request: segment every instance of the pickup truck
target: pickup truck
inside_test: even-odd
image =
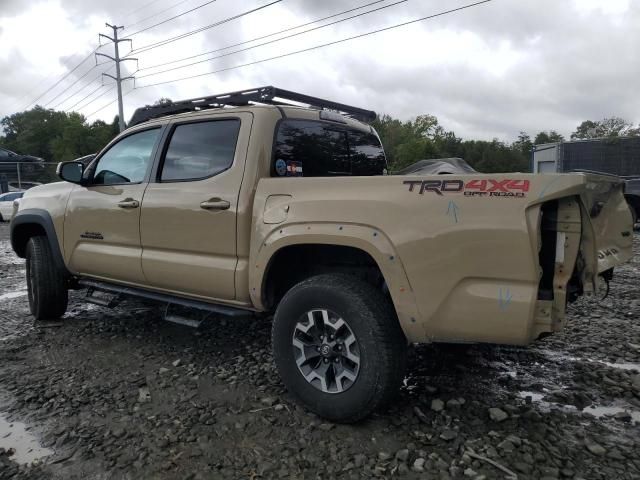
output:
[[[357,422],[391,400],[404,378],[407,345],[422,342],[483,342],[523,345],[563,328],[566,304],[583,295],[594,295],[616,266],[632,257],[632,216],[623,196],[623,183],[615,177],[586,174],[500,174],[388,175],[383,147],[375,130],[365,122],[375,119],[375,112],[270,87],[137,109],[128,128],[103,149],[89,165],[69,161],[57,167],[62,181],[30,189],[17,207],[11,226],[11,245],[18,256],[25,258],[29,305],[36,319],[60,318],[66,312],[69,289],[87,288],[87,299],[97,301],[100,294],[133,295],[176,305],[228,315],[273,314],[272,343],[275,362],[285,387],[308,409],[335,422]]]

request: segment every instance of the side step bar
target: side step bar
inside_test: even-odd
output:
[[[246,317],[253,313],[251,310],[221,305],[160,293],[138,288],[117,285],[100,281],[82,279],[78,282],[81,286],[89,288],[88,297],[92,297],[93,303],[96,303],[92,293],[96,290],[113,294],[119,297],[125,295],[143,298],[156,301],[162,303],[179,305],[200,310],[204,310],[226,316],[235,317]]]

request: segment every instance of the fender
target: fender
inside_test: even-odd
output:
[[[262,293],[269,262],[280,249],[291,245],[318,244],[353,247],[368,253],[378,265],[387,285],[401,326],[408,340],[423,338],[424,333],[416,320],[419,316],[413,290],[406,275],[404,267],[391,242],[383,232],[373,227],[359,224],[303,223],[276,226],[268,232],[259,245],[253,244],[250,255],[249,284],[252,303],[259,309],[264,309]]]
[[[46,210],[34,208],[18,211],[11,221],[10,228],[10,237],[12,248],[17,255],[22,258],[26,258],[26,246],[29,239],[33,234],[33,226],[36,225],[43,229],[50,246],[54,262],[57,268],[64,272],[66,276],[71,276],[64,262],[63,256],[60,248],[53,221],[50,215]]]

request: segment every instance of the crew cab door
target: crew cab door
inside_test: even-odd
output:
[[[85,186],[76,186],[70,195],[64,222],[64,247],[67,263],[73,272],[105,279],[138,284],[145,282],[141,267],[140,218],[140,207],[161,133],[161,126],[137,130],[115,141],[91,166],[89,173],[89,184]]]
[[[175,121],[170,124],[166,144],[156,170],[144,196],[141,215],[142,267],[150,286],[167,291],[211,299],[228,301],[235,299],[235,272],[237,264],[236,232],[238,198],[243,176],[253,114],[247,112],[221,113],[201,120]]]

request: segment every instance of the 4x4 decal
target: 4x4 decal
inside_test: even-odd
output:
[[[472,180],[465,183],[461,180],[457,179],[446,179],[444,180],[409,180],[403,181],[403,185],[408,185],[408,191],[411,192],[417,191],[420,195],[426,192],[432,192],[438,195],[450,193],[462,193],[466,196],[470,196],[515,197],[525,197],[529,190],[530,180],[510,179],[492,179]]]

